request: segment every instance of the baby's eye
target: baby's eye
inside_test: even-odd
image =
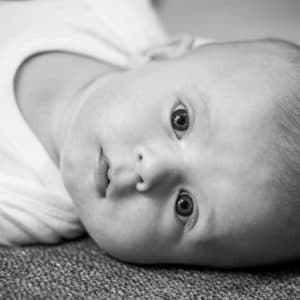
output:
[[[172,111],[171,116],[171,124],[177,137],[177,138],[181,139],[184,132],[188,130],[189,126],[189,115],[188,111],[186,107],[182,102],[178,103]]]
[[[194,208],[193,200],[191,196],[187,192],[182,190],[183,191],[180,191],[177,197],[175,204],[175,211],[179,218],[184,221],[184,218],[189,217],[193,214]]]

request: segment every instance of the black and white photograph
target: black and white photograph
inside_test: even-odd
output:
[[[300,0],[0,0],[0,299],[121,299],[278,300],[300,300]]]

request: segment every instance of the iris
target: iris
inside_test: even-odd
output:
[[[186,109],[181,108],[172,112],[171,120],[172,124],[172,127],[176,130],[180,131],[184,131],[188,129],[189,125],[189,118],[188,113]]]
[[[192,198],[190,196],[187,192],[181,191],[178,196],[176,200],[175,210],[178,215],[184,217],[190,216],[193,212],[194,207]]]

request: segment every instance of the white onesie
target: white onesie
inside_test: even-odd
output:
[[[0,1],[0,244],[49,243],[57,242],[62,239],[70,239],[82,234],[84,230],[76,214],[72,201],[64,187],[59,171],[50,158],[42,145],[26,123],[17,107],[15,96],[14,82],[18,69],[27,58],[37,53],[60,50],[74,52],[92,57],[122,67],[127,67],[128,59],[131,55],[156,44],[164,43],[166,36],[148,0],[48,0],[16,1]]]

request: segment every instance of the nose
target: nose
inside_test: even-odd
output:
[[[136,184],[136,189],[141,192],[148,191],[152,189],[157,189],[161,188],[164,189],[168,186],[173,186],[176,180],[179,178],[181,166],[180,165],[180,161],[178,153],[172,149],[162,149],[162,147],[150,147],[146,145],[136,147],[135,151],[136,161],[136,170],[139,176],[139,180]]]
[[[137,184],[141,179],[139,175],[136,171],[135,168],[124,164],[121,164],[117,166],[109,169],[108,174],[108,175],[110,182],[108,188],[108,195],[112,193],[114,194],[118,194],[123,195],[131,192],[135,189]]]
[[[173,187],[176,180],[180,179],[180,177],[182,166],[182,162],[180,161],[178,153],[170,150],[158,148],[154,149],[146,146],[139,146],[135,148],[134,155],[134,163],[130,166],[125,164],[121,164],[110,169],[108,173],[110,181],[110,189],[112,193],[118,193],[124,195],[125,193],[129,193],[136,189],[138,192],[156,191],[160,190],[165,192],[168,187]]]

